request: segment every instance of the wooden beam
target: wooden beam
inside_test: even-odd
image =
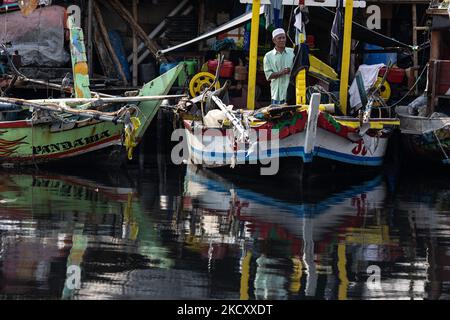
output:
[[[135,88],[138,84],[138,44],[136,32],[133,29],[133,58],[132,72],[133,74],[132,83]],[[133,17],[137,22],[138,20],[138,10],[137,6],[138,4],[138,0],[133,0]]]
[[[199,7],[198,20],[199,18],[198,25],[198,34],[202,34],[204,33],[205,19],[205,13],[206,11],[205,6],[206,8],[205,0],[199,0]],[[201,50],[203,49],[203,42],[199,42],[198,49]]]
[[[254,0],[252,6],[251,34],[250,37],[250,52],[248,82],[247,109],[254,110],[255,106],[256,79],[257,66],[258,46],[259,30],[260,10],[260,6],[261,0]]]
[[[431,42],[430,56],[430,60],[438,60],[440,59],[440,55],[441,47],[440,45],[442,41],[442,33],[439,31],[432,31],[431,34],[431,38],[430,42]]]
[[[87,58],[88,62],[89,76],[92,77],[93,75],[93,41],[92,30],[93,20],[93,1],[95,0],[89,0],[88,4],[87,31]]]
[[[412,14],[413,34],[413,46],[416,47],[417,45],[417,8],[415,3],[413,4],[412,5]],[[418,68],[417,70],[418,64],[418,54],[417,50],[413,50],[413,56],[414,76],[414,82],[415,82],[418,76]],[[415,94],[418,95],[419,93],[419,88],[417,85],[415,88]]]
[[[110,56],[115,64],[119,74],[123,81],[125,85],[129,85],[125,74],[119,59],[118,58],[110,42],[108,34],[106,27],[104,23],[103,17],[101,13],[97,3],[95,1],[93,4],[93,8],[95,16],[96,17],[100,33],[103,39]]]
[[[105,77],[118,79],[119,76],[114,66],[114,64],[109,54],[105,44],[103,38],[100,33],[98,23],[94,16],[93,19],[93,39],[96,51],[99,59],[98,59],[101,68]]]
[[[130,13],[122,4],[119,0],[111,0],[107,1],[103,0],[103,3],[108,3],[118,14],[122,19],[126,21],[141,40],[146,46],[156,59],[160,58],[157,53],[160,49],[158,45],[155,42],[148,38],[147,34],[145,32],[138,24],[134,19]],[[165,58],[161,58],[161,60],[165,60]]]

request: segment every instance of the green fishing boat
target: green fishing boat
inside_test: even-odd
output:
[[[88,155],[89,163],[98,162],[102,164],[116,164],[118,159],[123,159],[124,152],[118,152],[126,149],[130,160],[133,150],[140,142],[150,123],[156,114],[163,99],[176,97],[167,94],[183,68],[183,63],[179,65],[144,85],[139,91],[137,95],[125,97],[115,97],[102,94],[97,96],[89,91],[89,81],[82,29],[71,26],[71,47],[74,88],[70,91],[75,94],[75,98],[61,99],[31,100],[25,100],[10,98],[0,98],[0,165],[6,167],[39,164],[64,159],[76,158],[77,163],[79,157]],[[1,120],[11,118],[2,116],[9,113],[15,115],[14,120]],[[121,154],[120,158],[110,156]],[[69,17],[69,23],[74,24]]]

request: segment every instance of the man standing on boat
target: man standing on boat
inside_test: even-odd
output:
[[[271,103],[279,105],[285,103],[288,89],[291,71],[294,59],[294,48],[286,48],[286,34],[283,28],[278,28],[273,31],[272,36],[275,48],[267,53],[264,58],[264,71],[267,80],[271,82]]]

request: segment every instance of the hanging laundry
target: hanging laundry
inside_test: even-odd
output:
[[[266,21],[266,29],[273,27],[274,29],[278,28],[282,28],[284,12],[284,7],[282,3],[282,0],[270,0],[270,5],[266,5],[265,8],[264,12]]]
[[[296,33],[295,38],[295,44],[298,45],[302,44],[302,43],[306,42],[306,30],[305,26],[309,23],[309,11],[307,7],[305,6],[299,6],[295,8],[294,12],[295,20],[294,25]]]
[[[333,22],[331,32],[331,40],[329,56],[330,56],[330,64],[338,73],[340,72],[341,56],[340,43],[341,43],[343,28],[342,5],[342,1],[337,1],[336,13]]]

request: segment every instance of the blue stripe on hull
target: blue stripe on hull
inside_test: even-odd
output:
[[[324,148],[317,147],[314,151],[314,155],[320,157],[345,163],[357,165],[370,166],[381,166],[383,162],[383,157],[360,157],[329,150]],[[251,157],[245,155],[245,152],[237,152],[237,163],[243,163],[246,161],[256,161],[260,159],[264,160],[273,157],[301,157],[306,162],[312,162],[313,159],[312,154],[304,154],[304,147],[291,147],[289,148],[281,148],[279,151],[272,154],[271,150],[262,154],[262,157],[258,158],[256,153],[252,153]],[[232,153],[203,152],[191,146],[191,150],[197,159],[201,155],[203,160],[209,163],[214,162],[219,162],[216,164],[229,164],[233,155]]]

